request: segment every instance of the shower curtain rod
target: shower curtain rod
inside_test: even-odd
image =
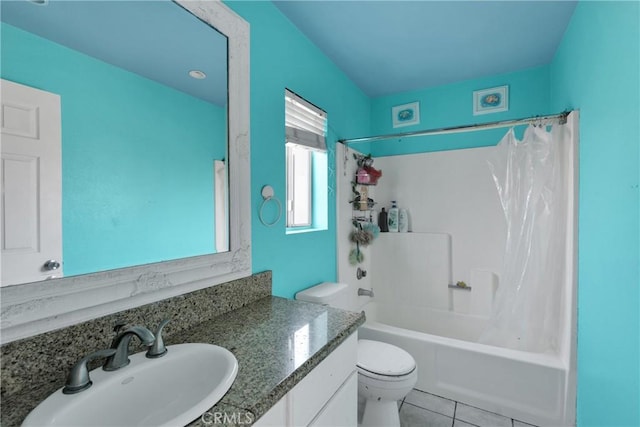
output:
[[[443,128],[426,130],[384,135],[345,139],[338,140],[338,142],[346,145],[357,142],[368,142],[389,139],[410,137],[431,135],[461,133],[487,129],[508,127],[521,124],[532,123],[540,121],[541,122],[549,120],[558,119],[560,124],[565,124],[568,116],[571,110],[556,114],[543,116],[539,116],[510,120],[486,123]]]

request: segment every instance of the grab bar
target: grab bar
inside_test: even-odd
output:
[[[455,284],[450,284],[449,283],[448,288],[461,290],[470,291],[471,291],[472,287],[467,285],[464,281],[459,281],[454,285]]]

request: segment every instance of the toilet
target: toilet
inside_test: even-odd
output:
[[[403,399],[413,388],[417,380],[417,367],[414,359],[408,352],[396,346],[386,343],[372,340],[360,339],[358,343],[357,369],[358,373],[358,396],[359,406],[364,405],[358,409],[362,416],[360,425],[364,427],[373,426],[400,427],[397,401]],[[345,309],[349,309],[348,285],[341,283],[332,283],[326,282],[299,292],[295,295],[295,299]]]

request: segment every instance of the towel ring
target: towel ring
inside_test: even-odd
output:
[[[261,193],[263,198],[259,211],[259,218],[262,224],[268,227],[273,226],[278,223],[282,215],[282,207],[281,203],[277,197],[275,197],[275,193],[272,187],[266,184],[262,189]],[[278,211],[278,215],[274,221],[270,223],[265,222],[263,215],[263,211],[266,204],[272,200],[276,203]]]

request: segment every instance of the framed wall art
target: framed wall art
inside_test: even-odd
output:
[[[499,112],[508,111],[509,107],[509,100],[508,85],[502,86],[487,89],[479,90],[473,92],[473,115],[479,115]]]
[[[413,102],[411,103],[405,104],[392,107],[392,116],[393,128],[415,125],[420,123],[420,119],[419,102]]]

